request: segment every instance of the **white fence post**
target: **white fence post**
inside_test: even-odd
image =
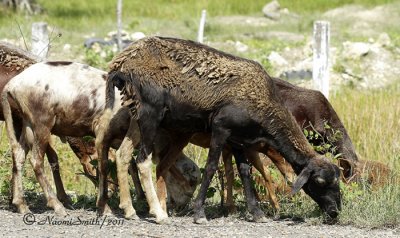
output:
[[[313,36],[313,74],[314,88],[322,92],[327,99],[329,96],[329,55],[330,33],[330,23],[326,21],[317,21],[314,23]]]
[[[47,23],[43,22],[34,22],[36,23],[32,23],[32,33],[31,37],[32,43],[32,53],[42,59],[42,60],[46,58],[49,48],[49,38],[47,28]]]
[[[122,0],[118,0],[117,5],[117,9],[116,13],[117,17],[117,39],[118,51],[121,51],[122,49],[122,41],[121,37],[122,25]]]
[[[204,8],[201,13],[201,17],[199,27],[198,36],[197,41],[201,43],[203,43],[204,33],[204,27],[206,19],[206,11]]]

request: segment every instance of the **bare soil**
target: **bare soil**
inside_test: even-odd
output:
[[[231,237],[295,237],[299,238],[306,237],[381,237],[400,237],[400,228],[394,229],[363,229],[350,226],[328,225],[312,225],[310,221],[303,221],[283,220],[275,221],[270,219],[265,223],[257,223],[246,221],[244,217],[233,216],[223,217],[212,219],[205,225],[198,225],[193,223],[193,219],[191,215],[180,217],[171,217],[171,223],[166,225],[160,225],[156,224],[154,218],[143,216],[138,220],[127,220],[121,217],[113,216],[109,216],[97,217],[96,212],[82,209],[76,210],[69,210],[69,216],[65,217],[59,217],[55,216],[53,211],[49,210],[39,213],[22,215],[14,212],[8,209],[0,209],[0,237],[7,237],[114,237]]]

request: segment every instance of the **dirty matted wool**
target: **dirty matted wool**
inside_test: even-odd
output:
[[[150,86],[155,89],[166,90],[178,101],[192,105],[203,111],[210,111],[222,105],[231,104],[237,105],[247,110],[254,120],[258,121],[272,135],[287,135],[296,147],[307,150],[296,138],[301,137],[300,130],[290,130],[296,127],[295,123],[286,109],[284,109],[275,91],[274,85],[270,77],[260,64],[254,61],[234,56],[192,41],[165,37],[148,37],[135,42],[114,58],[110,64],[110,73],[117,72],[121,73],[128,79],[123,90],[123,101],[129,102],[131,110],[140,110],[140,100],[135,93],[133,82],[142,86]]]
[[[5,42],[0,42],[0,65],[2,65],[8,68],[12,71],[16,70],[17,71],[22,70],[28,67],[33,64],[38,62],[38,58],[34,56],[28,52],[22,50],[17,47]]]

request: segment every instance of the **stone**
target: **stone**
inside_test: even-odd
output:
[[[269,18],[273,20],[278,20],[280,17],[280,5],[278,1],[276,0],[274,0],[264,6],[262,10],[263,13],[265,17]]]
[[[245,44],[239,41],[236,41],[235,43],[235,47],[238,52],[245,52],[247,51],[249,47]]]
[[[141,39],[145,37],[145,34],[142,32],[135,32],[131,34],[130,37],[131,40],[134,41]]]
[[[369,43],[359,42],[348,42],[348,41],[343,43],[343,47],[344,47],[343,51],[343,55],[345,58],[352,59],[359,59],[367,55],[370,51],[371,46]]]
[[[272,51],[268,57],[268,59],[270,62],[275,68],[287,65],[288,63],[280,54],[274,51]]]
[[[380,46],[385,47],[391,46],[391,40],[389,35],[385,32],[381,33],[378,37],[377,42]]]

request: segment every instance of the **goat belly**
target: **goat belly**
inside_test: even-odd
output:
[[[161,125],[164,129],[170,129],[181,132],[186,133],[206,132],[209,131],[209,122],[208,124],[209,112],[202,112],[191,107],[187,105],[177,103],[174,105],[170,104],[164,115]]]

